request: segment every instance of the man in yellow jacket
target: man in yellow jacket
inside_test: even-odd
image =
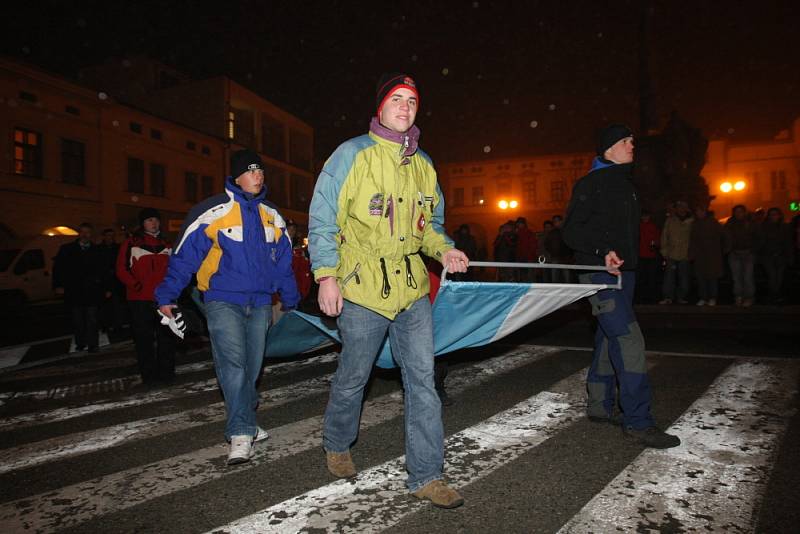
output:
[[[314,275],[319,285],[319,304],[323,313],[337,317],[343,346],[325,414],[323,443],[330,473],[342,479],[357,474],[349,449],[357,437],[365,385],[387,332],[395,360],[401,368],[405,393],[405,418],[407,486],[415,497],[429,500],[438,507],[453,508],[463,504],[463,497],[443,482],[444,440],[440,402],[434,386],[432,324],[428,274],[420,252],[441,262],[451,272],[466,272],[468,259],[443,232],[444,203],[431,159],[418,147],[419,130],[414,124],[420,96],[413,78],[404,74],[385,74],[377,84],[376,115],[372,120],[369,133],[344,142],[328,159],[317,181],[310,208],[309,247]]]

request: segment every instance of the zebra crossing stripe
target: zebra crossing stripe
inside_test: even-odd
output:
[[[313,531],[318,532],[376,532],[396,524],[405,516],[429,504],[413,500],[404,485],[405,473],[404,456],[358,473],[355,479],[337,481],[283,502],[214,530],[211,532],[254,533]],[[482,478],[545,441],[581,417],[585,408],[584,389],[586,368],[559,382],[549,391],[542,392],[478,424],[453,435],[446,440],[446,455],[445,476],[451,485],[458,488]]]
[[[27,497],[0,506],[0,531],[14,531],[23,527],[45,530],[76,525],[97,516],[120,510],[166,495],[218,479],[234,472],[223,464],[228,447],[217,445],[150,464],[115,473],[48,492],[37,496]],[[256,455],[246,467],[251,468],[317,447],[321,444],[322,416],[317,416],[268,430],[272,438],[264,445],[256,445]],[[454,370],[448,378],[448,389],[455,394],[465,389],[491,380],[498,375],[539,360],[557,351],[549,349],[533,351],[526,348],[463,368]],[[396,391],[366,403],[361,423],[363,429],[376,425],[402,414],[402,394]],[[285,388],[298,388],[297,384]],[[169,431],[174,431],[174,426],[170,425]]]
[[[771,469],[786,425],[794,413],[791,401],[796,394],[800,364],[795,361],[761,361],[736,362],[714,382],[703,396],[697,400],[669,430],[681,438],[682,446],[665,450],[646,450],[626,468],[561,529],[559,533],[614,532],[756,532],[756,510],[763,496]]]
[[[117,401],[101,400],[83,406],[58,408],[50,411],[28,413],[8,418],[0,421],[0,429],[9,428],[13,429],[66,420],[112,410],[125,408],[176,399],[189,395],[211,391],[217,389],[217,378],[211,378],[206,380],[181,384],[162,390],[136,394],[127,397]],[[307,359],[298,361],[283,362],[266,368],[269,374],[282,374],[315,364],[334,362],[337,356],[334,352]]]

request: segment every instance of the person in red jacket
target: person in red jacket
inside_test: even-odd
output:
[[[117,277],[125,286],[130,311],[132,331],[137,355],[139,370],[144,384],[151,385],[158,381],[171,382],[175,375],[175,353],[176,339],[170,330],[159,326],[159,318],[156,312],[154,293],[155,289],[164,279],[172,249],[171,244],[160,235],[160,213],[152,208],[144,208],[139,215],[140,228],[120,246],[116,269]]]
[[[637,281],[639,285],[639,301],[645,303],[652,303],[658,300],[657,294],[658,290],[658,273],[659,267],[658,254],[661,231],[651,219],[651,213],[643,208],[639,228],[639,257]]]

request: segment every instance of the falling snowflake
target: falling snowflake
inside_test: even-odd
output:
[[[114,120],[113,122],[112,120],[112,124],[114,127],[118,127],[119,126],[119,122],[118,120]]]
[[[491,146],[489,145],[485,145],[483,148],[483,152],[488,154],[489,153],[491,152]]]
[[[554,111],[556,109],[556,105],[554,104],[550,104],[548,107],[548,108],[550,111]]]
[[[598,32],[597,35],[598,38],[602,38],[603,37],[603,33],[602,32]]]
[[[108,99],[108,95],[104,92],[99,92],[98,94],[98,98],[101,100],[106,100]]]
[[[414,62],[415,62],[419,59],[418,58],[417,54],[415,54],[411,56],[411,60]]]
[[[340,116],[340,120],[345,121],[347,117],[344,114]]]
[[[735,133],[735,129],[733,128],[728,128],[727,131],[728,134],[733,134]]]
[[[534,120],[530,122],[530,127],[533,128],[537,128],[538,126],[538,121]]]
[[[482,80],[483,79],[483,75],[481,74],[479,74],[475,77],[479,80]]]
[[[503,101],[503,103],[504,105],[508,105],[510,101],[508,100],[510,99],[506,98]]]
[[[432,110],[431,112],[430,110],[426,112],[426,116],[430,117],[432,114]]]
[[[446,67],[442,69],[442,75],[447,76],[449,73],[449,68]]]
[[[479,2],[475,1],[472,4],[473,8],[478,8],[479,6]]]
[[[86,20],[82,18],[78,18],[80,19],[77,19],[76,24],[79,28],[85,28],[87,25]]]
[[[23,46],[21,50],[24,54],[30,54],[31,50],[28,46]]]

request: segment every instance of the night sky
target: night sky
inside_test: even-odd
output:
[[[317,158],[325,158],[339,142],[364,132],[374,108],[375,83],[381,72],[402,71],[414,74],[421,92],[421,107],[417,122],[423,131],[421,144],[437,162],[592,149],[592,131],[608,119],[638,126],[638,62],[641,1],[501,1],[373,2],[232,1],[215,3],[180,1],[81,2],[61,1],[18,3],[2,22],[2,53],[74,78],[79,68],[117,56],[147,54],[198,78],[227,74],[315,127]],[[724,137],[738,140],[771,137],[800,115],[800,58],[798,42],[800,3],[794,1],[652,1],[650,64],[660,127],[674,109],[711,138]]]

